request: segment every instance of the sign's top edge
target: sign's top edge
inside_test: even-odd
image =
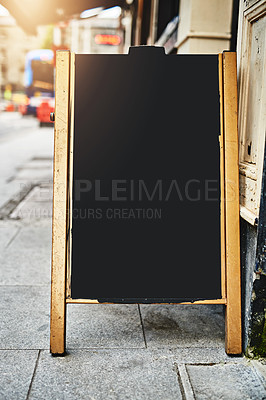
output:
[[[145,53],[145,55],[150,56],[162,56],[166,55],[164,47],[154,46],[144,45],[140,45],[142,46],[131,46],[129,49],[128,54],[131,55],[135,56],[142,55]]]

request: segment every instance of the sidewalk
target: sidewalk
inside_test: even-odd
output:
[[[242,357],[228,357],[224,350],[224,319],[222,306],[124,305],[69,305],[67,316],[67,356],[60,358],[52,357],[49,352],[50,272],[51,244],[51,196],[52,158],[40,153],[37,158],[28,160],[14,175],[12,182],[26,182],[15,202],[11,199],[2,206],[0,225],[1,270],[0,279],[1,312],[0,331],[0,399],[61,399],[68,400],[84,399],[88,400],[129,399],[135,400],[210,399],[266,399],[266,392],[263,380],[265,369],[262,364]]]

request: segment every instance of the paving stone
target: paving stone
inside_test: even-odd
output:
[[[23,204],[23,206],[17,208],[10,216],[10,218],[17,219],[23,219],[31,220],[36,219],[51,218],[52,216],[52,204],[49,202],[43,202],[39,204],[37,204],[34,202],[28,202]]]
[[[33,158],[27,162],[22,165],[18,170],[22,170],[31,169],[39,170],[52,169],[53,167],[53,161],[52,157],[48,158]]]
[[[12,240],[16,235],[19,231],[20,229],[17,223],[10,223],[6,221],[0,221],[0,250],[2,251],[9,245]]]
[[[254,367],[256,371],[259,376],[264,381],[266,381],[266,360],[265,358],[261,358],[257,360],[252,360],[251,362],[253,367]]]
[[[0,267],[1,272],[0,275],[0,285],[50,285],[51,279],[51,250],[49,251],[35,247],[32,249],[22,247],[15,250],[5,252],[1,254],[0,259],[1,266]]]
[[[138,348],[145,347],[145,345],[141,323],[137,305],[116,305],[112,304],[108,305],[104,304],[73,304],[67,306],[67,348],[92,348],[96,347],[115,348]]]
[[[231,363],[241,363],[245,362],[245,358],[240,356],[234,357],[227,355],[223,344],[222,346],[213,348],[205,346],[199,348],[191,346],[180,348],[182,347],[177,347],[169,348],[168,350],[173,357],[173,362],[176,364],[198,364]],[[166,351],[167,348],[161,348],[157,350]],[[152,350],[157,351],[153,346]]]
[[[196,400],[218,399],[225,400],[231,399],[238,400],[246,400],[250,399],[255,400],[261,400],[266,398],[266,392],[265,388],[255,373],[253,368],[247,365],[227,364],[223,365],[212,365],[207,366],[197,365],[193,366],[191,365],[187,366],[187,369],[194,392]]]
[[[0,186],[1,190],[0,195],[0,207],[2,207],[8,202],[12,199],[16,198],[17,194],[21,192],[22,194],[25,193],[26,187],[26,186],[25,182],[21,182],[15,181],[12,180],[12,177],[4,177],[4,179],[1,175],[0,180]],[[10,183],[9,179],[11,179]]]
[[[47,159],[37,157],[32,159],[27,162],[22,164],[18,169],[17,167],[16,179],[27,179],[32,180],[39,179],[44,177],[48,177],[48,179],[52,179],[53,175],[53,162],[52,158],[45,158]]]
[[[50,219],[43,221],[36,221],[28,222],[28,224],[22,224],[22,228],[17,236],[10,246],[9,251],[16,251],[22,248],[27,249],[43,249],[47,250],[47,254],[49,255],[52,243],[52,223]]]
[[[224,347],[224,333],[225,327],[222,306],[213,305],[141,305],[141,311],[147,344],[149,348],[170,347],[199,347],[203,346],[212,347]]]
[[[7,229],[6,236],[4,227],[1,234],[4,236],[2,244],[7,243],[8,247],[1,252],[0,259],[0,285],[50,285],[51,267],[51,245],[52,241],[51,236],[51,221],[47,221],[46,223],[25,225],[21,223],[17,222],[15,227],[14,223],[9,224],[15,228],[10,231],[13,233],[13,238]]]
[[[50,300],[50,287],[12,286],[0,286],[0,313],[1,317],[0,322],[0,349],[45,349],[49,348],[49,322]]]
[[[27,395],[29,389],[37,358],[38,354],[38,351],[30,350],[25,351],[19,350],[20,351],[6,350],[0,350],[0,368],[1,372],[0,377],[0,398],[3,400],[15,400],[26,399]]]
[[[35,182],[45,182],[48,180],[52,179],[52,174],[53,170],[52,167],[41,170],[39,169],[28,169],[28,168],[20,170],[16,175],[16,180],[26,181]]]
[[[17,219],[26,219],[31,220],[35,219],[50,218],[52,217],[52,203],[48,202],[37,203],[35,202],[26,201],[24,204],[24,202],[19,205],[10,216],[10,218]]]
[[[164,355],[154,355],[145,349],[141,350],[111,350],[72,351],[69,355],[63,358],[53,358],[45,351],[41,353],[39,362],[29,399],[42,399],[73,400],[79,399],[92,400],[124,400],[128,399],[147,400],[181,400],[182,396],[178,384],[176,371],[171,361],[167,359]]]
[[[16,208],[11,214],[9,218],[20,219],[29,219],[31,220],[45,218],[52,218],[52,187],[48,186],[44,187],[35,186],[31,191],[25,198]]]

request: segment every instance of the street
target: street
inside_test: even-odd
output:
[[[0,113],[0,169],[1,173],[0,178],[0,207],[13,198],[13,196],[22,191],[25,185],[39,181],[42,184],[45,179],[51,182],[52,176],[53,139],[53,129],[50,127],[39,128],[38,121],[34,118],[30,116],[23,117],[17,113]],[[42,161],[46,161],[46,172]]]
[[[40,128],[36,119],[30,116],[22,117],[17,113],[1,112],[0,117],[0,229],[1,268],[0,281],[1,312],[0,331],[0,399],[87,399],[103,400],[110,399],[154,400],[191,399],[263,399],[266,395],[262,374],[263,370],[260,362],[248,360],[244,357],[228,357],[224,350],[224,314],[222,305],[113,305],[92,305],[80,304],[68,306],[67,322],[66,357],[51,357],[49,350],[50,283],[53,142],[53,127]]]

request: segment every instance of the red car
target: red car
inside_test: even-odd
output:
[[[36,114],[40,124],[40,127],[47,125],[51,125],[53,122],[52,123],[50,119],[50,115],[53,111],[54,113],[55,105],[55,99],[53,98],[46,98],[48,99],[43,99],[40,104],[37,108],[37,110]]]

